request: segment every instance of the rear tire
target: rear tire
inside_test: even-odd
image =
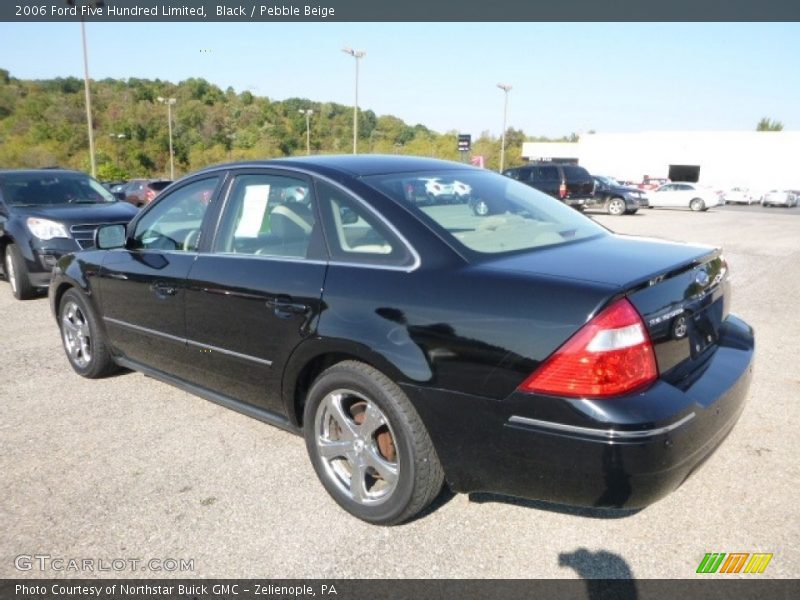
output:
[[[64,348],[71,366],[80,375],[86,378],[93,379],[101,378],[112,374],[120,369],[113,359],[103,331],[93,310],[83,295],[75,289],[69,289],[62,297],[59,306],[58,321]]]
[[[310,459],[320,481],[336,502],[354,516],[372,524],[395,525],[410,519],[430,504],[441,490],[445,478],[428,433],[419,416],[402,390],[382,373],[368,365],[354,361],[344,361],[329,368],[320,375],[310,389],[304,411],[304,434]]]
[[[707,210],[704,201],[700,198],[693,198],[689,204],[689,208],[693,211],[697,212]]]
[[[9,282],[13,296],[18,300],[26,300],[32,298],[36,295],[37,289],[31,284],[28,269],[23,256],[17,245],[13,243],[6,246],[5,254],[4,269],[7,281]]]

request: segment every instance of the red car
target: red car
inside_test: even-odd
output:
[[[666,183],[670,183],[670,179],[666,178],[655,178],[645,175],[642,182],[636,185],[639,189],[646,190],[653,190],[657,188]]]
[[[138,207],[142,207],[148,204],[164,189],[173,182],[169,180],[142,179],[132,179],[114,194],[120,199],[131,203]]]

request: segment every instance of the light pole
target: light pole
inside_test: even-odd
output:
[[[306,125],[306,137],[307,155],[311,155],[310,148],[310,118],[313,113],[313,109],[299,109],[299,113],[305,115]]]
[[[508,105],[508,94],[512,87],[510,84],[497,83],[497,87],[504,91],[504,101],[503,120],[501,144],[500,165],[499,171],[502,172],[504,168],[504,160],[506,136],[507,107]]]
[[[171,109],[172,105],[176,104],[176,98],[170,98],[158,97],[157,99],[159,103],[166,104],[168,109],[168,120],[169,142],[170,168],[170,179],[174,180],[174,162],[173,141],[172,126]]]
[[[94,142],[89,76],[88,67],[88,55],[84,19],[81,10],[81,15],[80,22],[81,26],[82,48],[83,52],[84,74],[85,100],[88,133],[91,173],[92,177],[96,177],[96,164]],[[104,6],[104,0],[87,0],[87,4],[96,8]],[[72,6],[76,5],[77,0],[66,0],[67,5]]]
[[[359,69],[359,60],[366,55],[366,51],[360,50],[355,50],[349,47],[342,48],[343,52],[352,56],[355,58],[355,98],[353,122],[353,154],[357,154],[357,142],[358,122],[357,118],[358,114],[358,91]]]

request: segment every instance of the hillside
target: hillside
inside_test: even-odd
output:
[[[110,179],[167,175],[169,170],[167,107],[157,101],[157,97],[176,98],[172,111],[176,177],[211,164],[232,160],[255,159],[306,154],[306,123],[299,109],[311,109],[311,153],[348,153],[352,151],[352,106],[295,98],[279,101],[229,89],[223,90],[207,81],[193,78],[177,83],[140,79],[92,81],[91,87],[98,179]],[[73,77],[48,80],[19,80],[0,68],[0,168],[62,166],[89,171],[89,164],[83,80]],[[414,154],[459,160],[456,140],[458,132],[437,133],[420,124],[412,126],[391,115],[378,116],[368,108],[359,114],[359,152]],[[473,133],[473,154],[485,155],[488,168],[498,168],[500,140],[485,132],[479,136]],[[506,165],[520,162],[521,142],[526,139],[522,131],[507,130]]]

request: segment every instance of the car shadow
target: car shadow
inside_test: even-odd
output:
[[[506,504],[550,512],[594,519],[605,519],[605,520],[626,518],[637,514],[641,509],[596,508],[578,507],[537,500],[532,500],[493,493],[475,492],[469,494],[469,501],[481,504],[493,502]]]
[[[424,518],[440,509],[452,500],[457,495],[446,485],[444,485],[442,490],[429,506],[424,509],[408,520],[403,522],[403,526]]]
[[[587,595],[590,600],[635,600],[639,597],[633,572],[625,559],[619,555],[605,550],[593,552],[585,548],[580,548],[572,552],[559,554],[558,559],[559,566],[572,568],[580,578],[585,580]]]

